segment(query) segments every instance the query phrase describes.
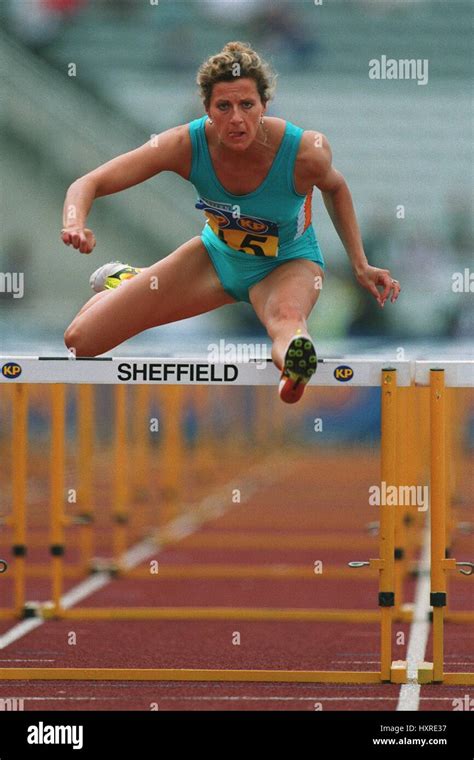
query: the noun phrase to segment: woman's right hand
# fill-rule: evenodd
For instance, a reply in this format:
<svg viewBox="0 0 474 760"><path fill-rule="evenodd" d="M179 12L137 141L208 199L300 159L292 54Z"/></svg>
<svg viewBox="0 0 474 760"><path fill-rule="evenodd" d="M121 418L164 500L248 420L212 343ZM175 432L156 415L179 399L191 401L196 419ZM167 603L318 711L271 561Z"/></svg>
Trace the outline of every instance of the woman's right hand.
<svg viewBox="0 0 474 760"><path fill-rule="evenodd" d="M82 253L88 254L92 252L96 244L96 239L94 234L91 229L80 227L66 227L61 230L61 239L67 246L71 245Z"/></svg>

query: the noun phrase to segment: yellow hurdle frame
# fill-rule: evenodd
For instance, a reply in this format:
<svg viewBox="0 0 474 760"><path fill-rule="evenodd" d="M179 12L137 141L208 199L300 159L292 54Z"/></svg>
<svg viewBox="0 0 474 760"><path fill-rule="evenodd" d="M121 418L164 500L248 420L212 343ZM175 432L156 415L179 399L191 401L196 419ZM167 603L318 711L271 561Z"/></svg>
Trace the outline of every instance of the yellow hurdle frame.
<svg viewBox="0 0 474 760"><path fill-rule="evenodd" d="M353 564L369 566L370 571L379 573L379 610L328 610L213 608L181 608L63 609L60 603L63 579L66 574L63 561L64 529L67 523L62 499L65 450L65 386L60 383L52 387L51 540L51 557L52 604L43 606L38 612L46 619L174 619L317 620L353 622L380 621L381 671L290 671L105 668L9 668L0 670L0 680L188 680L356 683L407 683L407 665L405 661L392 661L392 626L395 619L410 620L410 612L402 609L401 590L413 546L413 533L392 506L381 505L379 558ZM434 652L433 663L420 663L418 677L419 683L438 682L464 684L474 683L474 673L443 673L444 606L436 602L446 597L446 571L456 569L455 559L445 559L447 502L446 493L446 423L444 371L432 371L430 397L431 478L432 582ZM414 444L414 420L418 407L415 387L398 389L396 369L381 370L381 480L387 483L418 482L423 472L421 451ZM13 510L11 522L14 531L15 567L15 616L24 609L25 593L26 500L27 422L27 384L17 384L15 388L13 441L14 445ZM114 553L117 562L126 549L126 526L128 519L128 501L127 484L120 477L126 445L125 385L115 387L116 437L116 473ZM167 435L168 464L166 490L168 501L166 523L176 515L179 489L179 455L182 444L176 426L170 428ZM86 469L92 445L90 422L93 395L82 385L79 397L86 421L81 427L79 442L81 469ZM84 567L92 552L90 523L93 502L89 501L81 544ZM178 418L181 388L175 386L172 401L174 417ZM219 577L235 577L236 567L224 567ZM93 490L90 481L85 480L83 487L91 499ZM11 618L11 611L0 610L0 619ZM213 571L203 565L203 577L210 577ZM127 577L141 577L139 572L126 570ZM343 568L335 568L333 577L344 575Z"/></svg>
<svg viewBox="0 0 474 760"><path fill-rule="evenodd" d="M431 546L431 590L430 601L433 608L432 616L433 626L432 632L433 640L433 662L422 662L418 669L418 683L438 683L474 685L474 673L444 673L444 633L445 609L447 602L447 573L457 569L457 566L470 563L457 563L455 559L446 557L447 543L447 520L448 504L451 499L447 452L450 447L448 443L447 404L448 389L445 384L445 370L431 369L430 374L430 390L431 496L431 513L430 524Z"/></svg>

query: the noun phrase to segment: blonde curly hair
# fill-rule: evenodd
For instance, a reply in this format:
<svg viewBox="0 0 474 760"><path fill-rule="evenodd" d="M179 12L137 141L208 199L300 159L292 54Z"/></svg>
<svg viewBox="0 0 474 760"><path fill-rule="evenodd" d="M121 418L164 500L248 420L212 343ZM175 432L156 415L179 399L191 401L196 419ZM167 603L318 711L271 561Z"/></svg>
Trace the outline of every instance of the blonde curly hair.
<svg viewBox="0 0 474 760"><path fill-rule="evenodd" d="M226 43L221 52L208 58L199 68L196 81L199 87L201 98L206 109L209 109L214 84L223 81L233 81L239 78L251 78L255 81L260 98L264 105L273 97L277 76L270 67L248 44L236 41Z"/></svg>

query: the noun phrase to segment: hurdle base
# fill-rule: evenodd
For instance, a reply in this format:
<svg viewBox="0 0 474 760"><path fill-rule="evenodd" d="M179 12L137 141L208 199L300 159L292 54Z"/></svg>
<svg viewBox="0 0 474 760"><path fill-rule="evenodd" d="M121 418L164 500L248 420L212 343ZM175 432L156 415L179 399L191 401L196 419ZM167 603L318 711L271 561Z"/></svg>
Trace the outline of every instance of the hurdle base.
<svg viewBox="0 0 474 760"><path fill-rule="evenodd" d="M0 609L0 620L11 620L15 619L16 615L14 610L6 609Z"/></svg>
<svg viewBox="0 0 474 760"><path fill-rule="evenodd" d="M433 682L433 663L424 661L420 664L417 670L417 680L419 684L425 684Z"/></svg>
<svg viewBox="0 0 474 760"><path fill-rule="evenodd" d="M42 616L42 604L39 602L26 602L21 612L21 619L23 620L25 619L38 618Z"/></svg>
<svg viewBox="0 0 474 760"><path fill-rule="evenodd" d="M65 609L48 602L40 609L43 619L101 620L249 620L301 621L324 622L379 623L380 619L379 610L329 609L316 610L301 608L261 608L205 607L173 607L151 608L130 607L114 608L78 608Z"/></svg>
<svg viewBox="0 0 474 760"><path fill-rule="evenodd" d="M444 621L449 622L465 624L474 623L474 612L468 610L464 611L452 611L446 610L444 614Z"/></svg>
<svg viewBox="0 0 474 760"><path fill-rule="evenodd" d="M419 666L417 679L419 684L429 684L427 683L450 685L474 685L474 673L468 672L444 672L442 679L435 681L433 677L434 669L433 663L429 662L424 662Z"/></svg>
<svg viewBox="0 0 474 760"><path fill-rule="evenodd" d="M410 623L413 618L413 613L414 605L411 603L403 603L394 613L394 622L405 622Z"/></svg>
<svg viewBox="0 0 474 760"><path fill-rule="evenodd" d="M447 672L449 673L444 673L443 683L449 685L465 685L474 686L474 673L469 672L463 673Z"/></svg>
<svg viewBox="0 0 474 760"><path fill-rule="evenodd" d="M0 670L0 680L17 680L36 681L40 680L77 681L190 681L241 682L321 683L381 684L381 672L369 671L302 671L280 670L170 669L104 668L5 668Z"/></svg>
<svg viewBox="0 0 474 760"><path fill-rule="evenodd" d="M390 683L401 684L406 684L408 679L407 662L402 660L392 661L391 670Z"/></svg>

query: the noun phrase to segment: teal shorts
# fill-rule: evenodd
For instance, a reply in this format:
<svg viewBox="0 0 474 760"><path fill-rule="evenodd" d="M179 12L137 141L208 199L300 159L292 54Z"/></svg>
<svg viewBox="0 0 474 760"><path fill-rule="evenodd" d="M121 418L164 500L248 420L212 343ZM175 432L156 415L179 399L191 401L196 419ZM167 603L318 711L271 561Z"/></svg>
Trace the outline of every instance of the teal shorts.
<svg viewBox="0 0 474 760"><path fill-rule="evenodd" d="M250 303L249 290L252 286L258 283L277 267L294 259L308 259L315 262L324 270L325 266L324 259L312 226L278 257L257 256L236 250L228 249L229 253L213 243L214 234L206 225L201 235L201 239L208 253L222 286L226 292L238 301L244 301Z"/></svg>

